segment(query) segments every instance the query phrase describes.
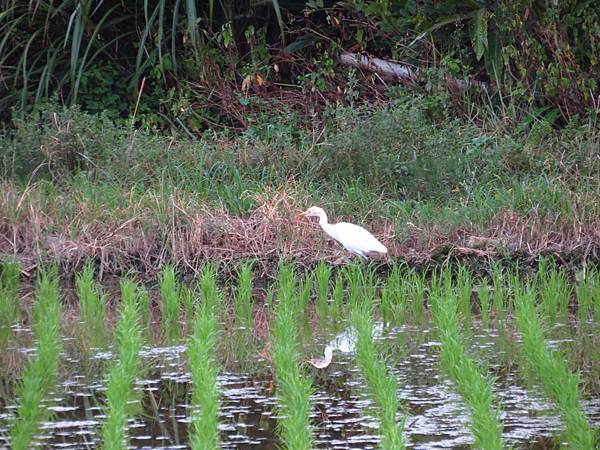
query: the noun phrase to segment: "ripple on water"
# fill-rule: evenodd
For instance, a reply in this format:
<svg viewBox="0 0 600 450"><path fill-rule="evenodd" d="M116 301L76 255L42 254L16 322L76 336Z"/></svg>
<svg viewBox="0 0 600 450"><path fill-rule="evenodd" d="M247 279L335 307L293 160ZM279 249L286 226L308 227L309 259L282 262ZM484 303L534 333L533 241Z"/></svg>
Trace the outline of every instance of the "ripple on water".
<svg viewBox="0 0 600 450"><path fill-rule="evenodd" d="M441 370L438 355L440 344L432 327L403 326L386 333L379 327L376 334L383 347L393 348L395 342L401 342L406 354L399 355L391 369L398 379L398 395L406 407L405 436L409 448L426 450L449 448L457 449L470 448L474 440L469 430L469 410ZM328 342L337 346L332 365L323 371L312 370L314 390L311 419L315 427L315 444L318 448L341 449L370 449L378 447L377 421L373 414L373 402L364 395L365 387L354 361L354 338L352 330L346 330ZM159 447L173 449L187 448L191 412L189 402L191 377L185 366L185 346L145 347L141 353L146 368L151 368L146 377L136 382L136 389L142 392L143 413L128 423L131 448L142 449ZM279 445L276 436L277 410L272 380L238 373L223 372L217 379L222 396L220 424L223 449L275 449ZM73 370L59 386L50 403L54 418L42 425L40 444L46 448L84 449L98 447L99 432L104 415L102 407L105 388L105 374L94 372L85 376L77 371L80 364L74 359L69 359ZM521 386L521 379L514 366L500 370L495 361L492 366L497 377L494 387L494 394L500 405L506 443L517 448L530 448L541 439L553 437L563 429L563 424L552 405L537 387ZM476 329L471 343L485 358L492 359L502 351L499 342L502 335L495 330ZM15 403L6 406L0 413L0 446L6 443L9 422L15 416ZM583 405L595 426L600 425L600 398L584 400ZM116 356L112 351L95 353L89 360L113 360ZM563 343L562 339L552 342L556 347ZM20 349L30 353L33 349Z"/></svg>

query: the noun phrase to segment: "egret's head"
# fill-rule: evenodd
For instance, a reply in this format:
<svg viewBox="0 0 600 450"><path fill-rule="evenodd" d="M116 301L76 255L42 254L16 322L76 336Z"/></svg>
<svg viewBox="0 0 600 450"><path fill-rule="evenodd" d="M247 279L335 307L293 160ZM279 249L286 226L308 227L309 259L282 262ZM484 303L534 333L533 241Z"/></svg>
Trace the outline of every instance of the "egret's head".
<svg viewBox="0 0 600 450"><path fill-rule="evenodd" d="M324 215L325 215L325 213L323 209L319 207L313 206L304 212L300 214L303 216L308 217L320 217Z"/></svg>

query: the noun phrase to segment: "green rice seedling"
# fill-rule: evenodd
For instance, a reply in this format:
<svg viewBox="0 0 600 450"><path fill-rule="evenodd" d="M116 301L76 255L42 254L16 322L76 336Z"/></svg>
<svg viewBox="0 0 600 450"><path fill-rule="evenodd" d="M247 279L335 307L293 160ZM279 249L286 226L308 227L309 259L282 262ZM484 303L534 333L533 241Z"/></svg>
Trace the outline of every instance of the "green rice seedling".
<svg viewBox="0 0 600 450"><path fill-rule="evenodd" d="M551 349L545 339L543 328L535 303L535 294L531 285L516 289L515 296L516 320L522 336L522 345L521 350L530 373L538 379L546 393L556 404L566 425L564 436L568 443L569 448L588 450L595 449L595 435L580 406L579 375L570 372L565 359L559 352Z"/></svg>
<svg viewBox="0 0 600 450"><path fill-rule="evenodd" d="M76 290L79 298L80 316L79 330L85 346L100 348L105 346L108 338L107 334L106 321L107 302L106 297L100 294L98 287L94 280L94 269L91 263L87 262L84 266L82 271L76 275Z"/></svg>
<svg viewBox="0 0 600 450"><path fill-rule="evenodd" d="M297 301L294 290L293 273L291 266L284 264L280 266L277 283L278 287L278 301L272 337L273 360L277 382L278 407L280 411L281 419L278 425L283 447L294 450L307 450L314 447L312 429L309 418L311 407L310 397L312 390L311 381L300 372L300 360L297 350L297 307L293 304Z"/></svg>
<svg viewBox="0 0 600 450"><path fill-rule="evenodd" d="M465 265L460 265L456 278L456 287L458 295L458 310L462 318L468 322L471 320L472 313L471 296L472 296L473 282L471 273Z"/></svg>
<svg viewBox="0 0 600 450"><path fill-rule="evenodd" d="M424 274L422 275L412 272L407 280L408 290L408 297L410 301L410 308L413 319L418 323L422 323L425 318L425 294L426 288Z"/></svg>
<svg viewBox="0 0 600 450"><path fill-rule="evenodd" d="M110 450L126 448L128 439L126 431L127 420L132 413L132 405L139 407L137 395L134 390L134 383L140 373L141 363L139 354L142 343L142 334L138 322L138 287L134 282L128 279L122 279L121 285L122 298L119 307L119 318L115 329L116 336L118 360L109 372L107 386L105 411L106 417L102 425L101 434L104 449Z"/></svg>
<svg viewBox="0 0 600 450"><path fill-rule="evenodd" d="M17 390L19 401L16 418L11 430L11 448L18 450L31 448L33 439L39 429L40 422L49 419L50 413L43 401L49 392L55 385L61 348L60 333L60 315L59 282L56 267L46 272L41 272L37 281L36 296L36 301L33 307L32 327L37 351L35 356L27 363Z"/></svg>
<svg viewBox="0 0 600 450"><path fill-rule="evenodd" d="M557 321L557 314L559 314L563 320L566 319L568 306L572 294L572 290L568 282L564 271L558 269L554 261L541 258L538 270L538 280L540 292L541 308L545 316L553 323Z"/></svg>
<svg viewBox="0 0 600 450"><path fill-rule="evenodd" d="M175 270L174 266L169 264L163 267L160 277L160 290L162 301L162 306L161 310L162 314L163 331L168 342L175 342L181 338L180 325L181 312L180 293L180 289L179 284L176 279Z"/></svg>
<svg viewBox="0 0 600 450"><path fill-rule="evenodd" d="M504 281L504 272L499 264L493 263L491 270L492 274L492 287L493 285L492 299L493 307L499 326L503 326L506 316L506 291Z"/></svg>
<svg viewBox="0 0 600 450"><path fill-rule="evenodd" d="M149 296L147 290L140 286L138 289L138 300L140 315L140 324L142 331L143 337L148 338L150 334L151 327L150 320L150 303Z"/></svg>
<svg viewBox="0 0 600 450"><path fill-rule="evenodd" d="M502 425L499 418L498 410L494 408L492 388L493 380L481 372L474 359L467 352L463 343L464 338L459 330L458 303L454 294L446 290L442 291L432 292L432 296L440 296L434 301L438 306L434 311L434 319L439 328L442 345L441 350L441 359L443 368L453 381L468 405L471 413L471 420L470 427L475 439L475 447L481 449L503 449L502 432Z"/></svg>
<svg viewBox="0 0 600 450"><path fill-rule="evenodd" d="M238 283L233 296L234 304L234 309L236 321L236 325L239 327L244 327L247 329L252 329L254 321L253 318L253 274L252 263L248 262L242 266L238 274Z"/></svg>
<svg viewBox="0 0 600 450"><path fill-rule="evenodd" d="M380 424L381 449L392 450L401 449L405 446L402 434L404 426L404 421L398 422L396 418L399 407L397 392L397 378L387 370L385 361L377 356L377 352L373 338L372 298L366 298L353 305L351 316L357 334L356 349L356 359L369 391L377 406L377 412Z"/></svg>
<svg viewBox="0 0 600 450"><path fill-rule="evenodd" d="M321 321L324 321L327 317L329 310L329 289L331 274L331 266L323 261L319 261L314 272L316 295L316 308L317 314Z"/></svg>
<svg viewBox="0 0 600 450"><path fill-rule="evenodd" d="M186 327L187 333L191 333L193 329L194 319L194 312L195 294L193 290L186 285L182 284L180 291L181 299L185 312L186 323Z"/></svg>
<svg viewBox="0 0 600 450"><path fill-rule="evenodd" d="M206 450L219 448L219 431L218 427L219 401L219 393L217 383L217 378L219 371L216 360L217 332L217 321L215 307L209 302L204 302L197 309L194 327L194 333L189 342L187 347L192 378L192 397L191 401L193 410L192 421L191 446L194 450Z"/></svg>
<svg viewBox="0 0 600 450"><path fill-rule="evenodd" d="M401 324L404 320L406 309L406 291L403 287L402 277L402 273L400 265L394 264L381 291L381 300L380 305L382 317L385 323Z"/></svg>
<svg viewBox="0 0 600 450"><path fill-rule="evenodd" d="M363 268L361 264L354 262L344 267L343 271L348 289L348 304L352 307L355 303L359 302L361 293L361 288L364 283Z"/></svg>
<svg viewBox="0 0 600 450"><path fill-rule="evenodd" d="M344 305L344 279L342 274L337 274L334 285L332 293L331 316L334 321L339 321L342 317L342 313Z"/></svg>
<svg viewBox="0 0 600 450"><path fill-rule="evenodd" d="M594 290L600 295L600 286L596 286L598 282L598 276L596 271L588 269L584 271L576 286L576 297L578 313L578 319L582 322L587 321L594 312L593 310L594 306Z"/></svg>
<svg viewBox="0 0 600 450"><path fill-rule="evenodd" d="M303 311L305 313L303 316L308 318L308 314L311 296L311 292L313 288L313 280L311 276L307 276L298 281L298 307L299 311ZM325 315L327 312L325 310Z"/></svg>
<svg viewBox="0 0 600 450"><path fill-rule="evenodd" d="M21 317L21 313L17 295L20 273L21 269L18 263L5 260L2 264L2 270L0 274L0 348L2 348L8 340L11 334L10 327L13 323L20 321Z"/></svg>
<svg viewBox="0 0 600 450"><path fill-rule="evenodd" d="M480 279L480 287L478 293L480 308L481 319L484 326L487 327L489 326L490 312L490 291L487 279Z"/></svg>
<svg viewBox="0 0 600 450"><path fill-rule="evenodd" d="M217 274L216 265L212 263L207 263L203 267L199 281L200 295L202 304L206 305L209 308L216 310L220 302L220 296L217 284Z"/></svg>

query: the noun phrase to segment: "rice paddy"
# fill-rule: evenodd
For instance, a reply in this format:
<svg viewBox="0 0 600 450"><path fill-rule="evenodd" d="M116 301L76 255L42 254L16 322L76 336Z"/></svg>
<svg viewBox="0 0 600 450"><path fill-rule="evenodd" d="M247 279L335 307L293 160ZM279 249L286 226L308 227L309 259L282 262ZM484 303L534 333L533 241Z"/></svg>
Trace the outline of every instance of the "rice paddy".
<svg viewBox="0 0 600 450"><path fill-rule="evenodd" d="M4 261L0 275L0 300L2 337L0 376L0 448L140 448L159 447L203 449L226 448L296 449L329 448L437 449L442 448L594 449L599 447L600 407L600 275L592 267L572 275L547 259L535 269L493 267L490 273L474 273L465 266L445 266L432 272L419 272L402 263L388 267L354 263L340 268L321 263L304 272L283 262L272 280L257 272L250 262L229 273L210 263L194 276L181 274L175 266L165 266L153 281L134 280L130 274L119 280L100 280L92 264L85 264L73 280L60 280L54 268L47 270L32 280L16 265ZM331 360L318 369L305 360L323 357L325 347L331 350Z"/></svg>

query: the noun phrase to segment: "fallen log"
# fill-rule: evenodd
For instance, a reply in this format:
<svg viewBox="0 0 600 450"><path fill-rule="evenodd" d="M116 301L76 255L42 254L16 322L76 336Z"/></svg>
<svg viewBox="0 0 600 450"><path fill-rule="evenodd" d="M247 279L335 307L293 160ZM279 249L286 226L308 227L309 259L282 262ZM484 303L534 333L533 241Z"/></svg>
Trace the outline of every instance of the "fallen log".
<svg viewBox="0 0 600 450"><path fill-rule="evenodd" d="M340 54L339 61L341 64L376 73L384 79L392 81L400 81L406 83L413 83L417 81L419 77L419 73L418 69L397 63L373 57L347 52ZM462 80L456 79L446 76L446 82L451 89L465 91L474 86L476 86L488 93L495 91L493 85L483 82L475 80Z"/></svg>

